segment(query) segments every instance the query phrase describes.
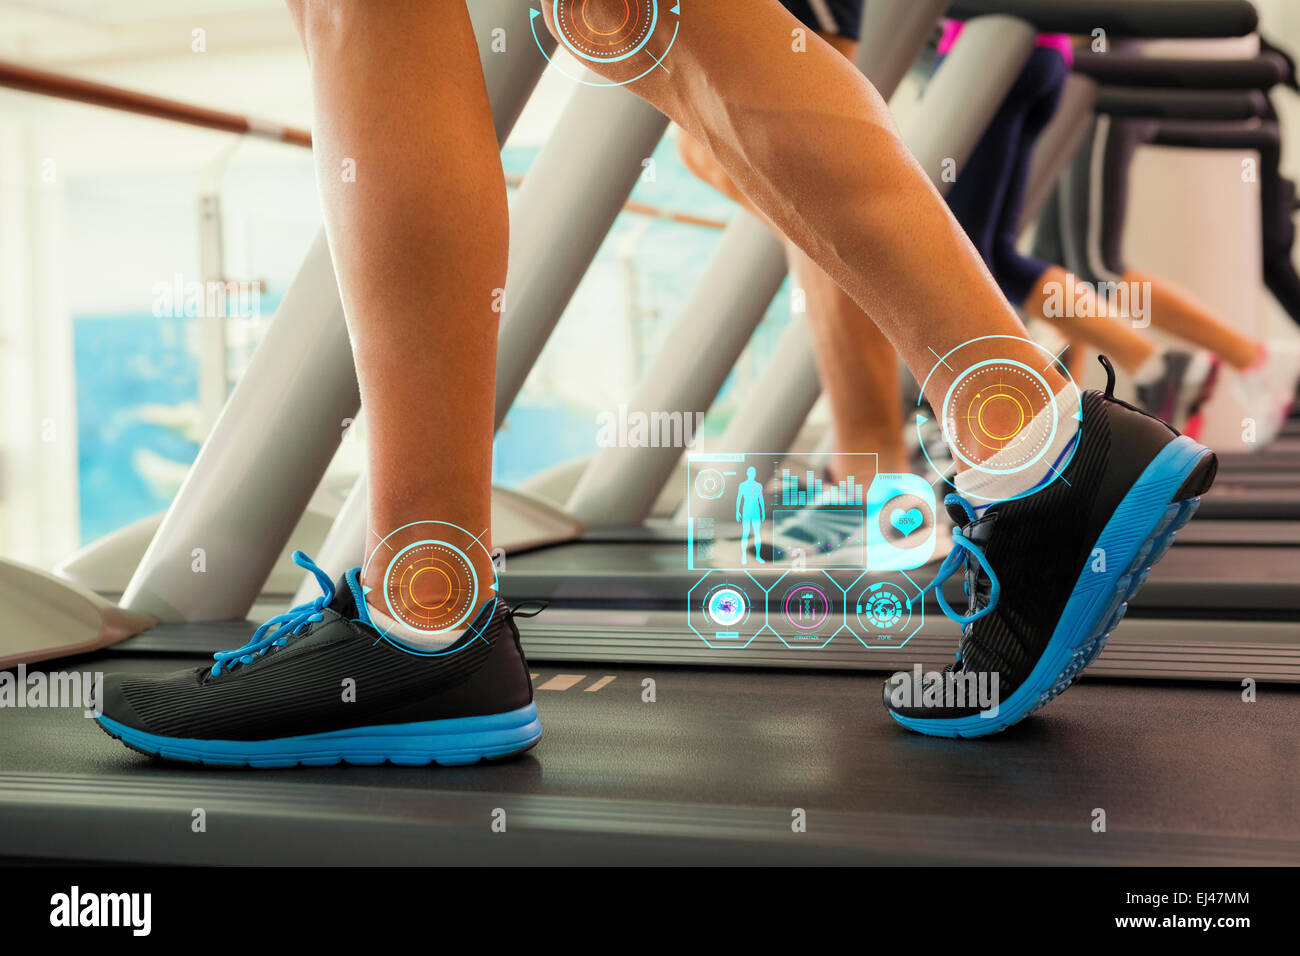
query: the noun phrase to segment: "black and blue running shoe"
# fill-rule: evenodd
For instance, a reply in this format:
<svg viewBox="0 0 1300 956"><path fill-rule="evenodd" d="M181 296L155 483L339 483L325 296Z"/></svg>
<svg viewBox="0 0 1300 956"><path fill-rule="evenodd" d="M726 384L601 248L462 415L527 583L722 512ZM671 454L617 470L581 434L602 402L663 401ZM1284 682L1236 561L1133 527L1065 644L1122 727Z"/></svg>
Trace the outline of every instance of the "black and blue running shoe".
<svg viewBox="0 0 1300 956"><path fill-rule="evenodd" d="M323 595L265 623L242 649L216 654L216 663L161 676L109 675L104 678L98 721L106 732L139 752L179 761L213 765L266 767L317 766L339 764L460 765L517 754L537 744L542 731L512 609L498 599L488 601L461 638L442 651L425 651L385 636L369 624L357 568L347 572L338 587L300 551L294 560L317 575Z"/></svg>
<svg viewBox="0 0 1300 956"><path fill-rule="evenodd" d="M1177 530L1189 521L1216 475L1217 459L1209 449L1113 396L1114 372L1104 359L1109 379L1106 392L1083 392L1078 446L1059 478L1029 496L995 503L979 512L957 494L945 500L955 525L952 550L932 585L947 616L964 625L956 660L941 675L897 674L884 685L885 706L897 722L923 734L948 737L982 737L1013 725L1063 692L1098 655L1152 567L1168 551ZM964 566L968 604L965 615L955 612L942 595L941 584Z"/></svg>

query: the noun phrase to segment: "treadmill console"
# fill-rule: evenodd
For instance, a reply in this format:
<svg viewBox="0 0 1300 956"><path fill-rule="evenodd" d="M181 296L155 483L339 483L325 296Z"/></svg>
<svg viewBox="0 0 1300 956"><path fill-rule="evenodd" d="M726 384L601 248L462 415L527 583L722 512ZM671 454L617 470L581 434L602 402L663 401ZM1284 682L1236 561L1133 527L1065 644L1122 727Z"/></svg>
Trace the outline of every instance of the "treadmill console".
<svg viewBox="0 0 1300 956"><path fill-rule="evenodd" d="M690 454L687 471L687 569L702 573L687 597L689 626L710 646L733 648L774 640L790 648L822 648L838 635L851 636L867 647L900 647L917 631L921 622L921 589L906 572L924 565L934 553L936 526L936 498L932 486L918 475L879 473L876 454L840 456L851 463L853 472L836 481L812 462L816 455Z"/></svg>
<svg viewBox="0 0 1300 956"><path fill-rule="evenodd" d="M797 463L815 456L756 454L693 454L688 457L687 492L688 568L742 571L769 565L786 569L907 570L922 567L934 551L936 496L929 482L916 474L879 473L876 454L845 455L855 470L837 482L820 468Z"/></svg>

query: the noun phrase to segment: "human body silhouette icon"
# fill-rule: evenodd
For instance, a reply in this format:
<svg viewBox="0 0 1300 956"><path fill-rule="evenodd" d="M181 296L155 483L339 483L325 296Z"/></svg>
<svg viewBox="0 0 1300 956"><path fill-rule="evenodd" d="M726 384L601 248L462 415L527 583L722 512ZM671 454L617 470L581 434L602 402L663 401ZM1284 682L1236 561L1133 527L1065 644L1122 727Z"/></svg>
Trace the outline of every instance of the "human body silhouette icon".
<svg viewBox="0 0 1300 956"><path fill-rule="evenodd" d="M739 483L736 504L736 519L741 525L742 532L741 545L741 554L742 564L748 563L748 539L752 525L753 532L755 557L759 563L766 563L760 554L761 540L761 524L765 517L765 508L763 486L755 479L756 469L750 466L747 470L747 480Z"/></svg>

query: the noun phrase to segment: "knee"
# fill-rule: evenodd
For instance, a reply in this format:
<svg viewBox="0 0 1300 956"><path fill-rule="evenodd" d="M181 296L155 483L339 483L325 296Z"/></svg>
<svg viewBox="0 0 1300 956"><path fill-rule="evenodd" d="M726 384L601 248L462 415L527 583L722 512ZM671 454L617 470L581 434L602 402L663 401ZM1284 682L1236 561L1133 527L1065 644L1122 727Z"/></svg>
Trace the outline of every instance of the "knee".
<svg viewBox="0 0 1300 956"><path fill-rule="evenodd" d="M631 0L560 0L554 3L542 3L542 9L548 30L558 39L560 38L554 18L557 6L562 16L575 18L597 35L608 36L617 34L627 22L631 11Z"/></svg>
<svg viewBox="0 0 1300 956"><path fill-rule="evenodd" d="M1021 262L1022 258L1012 242L1000 240L993 243L985 259L990 271L997 277L1006 272L1014 270Z"/></svg>
<svg viewBox="0 0 1300 956"><path fill-rule="evenodd" d="M592 37L594 46L606 46L616 38L643 35L645 23L638 23L638 15L644 5L630 0L556 0L540 4L547 29L562 47L570 48L583 37ZM583 65L601 77L618 84L634 79L645 70L646 64L639 59L602 58L598 55L582 57ZM660 16L654 35L646 38L646 49L663 47L665 37L665 18ZM565 25L562 30L556 21L557 11Z"/></svg>

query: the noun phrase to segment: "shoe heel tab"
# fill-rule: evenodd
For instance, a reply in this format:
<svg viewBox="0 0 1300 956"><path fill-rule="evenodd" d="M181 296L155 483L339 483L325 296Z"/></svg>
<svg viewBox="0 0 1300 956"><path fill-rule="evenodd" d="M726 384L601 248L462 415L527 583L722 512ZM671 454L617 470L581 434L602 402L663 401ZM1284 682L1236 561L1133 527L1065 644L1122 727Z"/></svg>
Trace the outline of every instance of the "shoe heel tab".
<svg viewBox="0 0 1300 956"><path fill-rule="evenodd" d="M511 620L518 618L531 618L537 616L549 607L549 602L538 600L526 601L520 604L507 609L507 613ZM534 607L537 609L526 612L521 609Z"/></svg>
<svg viewBox="0 0 1300 956"><path fill-rule="evenodd" d="M1115 397L1114 388L1116 381L1116 374L1113 366L1108 357L1103 354L1098 354L1098 360L1105 370L1107 375L1107 381L1103 397L1106 401L1139 414L1158 423L1175 437L1182 435L1175 427L1143 409ZM1091 394L1102 394L1094 390L1090 390Z"/></svg>
<svg viewBox="0 0 1300 956"><path fill-rule="evenodd" d="M510 625L522 675L523 684L527 687L529 703L533 702L535 698L531 676L522 644L522 640L519 629L515 622L515 618L529 618L537 616L549 606L548 602L540 600L522 602L520 605L506 608L506 618ZM525 612L523 608L536 608Z"/></svg>
<svg viewBox="0 0 1300 956"><path fill-rule="evenodd" d="M1114 389L1116 382L1116 372L1111 362L1107 356L1103 354L1098 354L1098 361L1106 371L1107 379L1105 390L1105 397L1110 400L1114 400Z"/></svg>

